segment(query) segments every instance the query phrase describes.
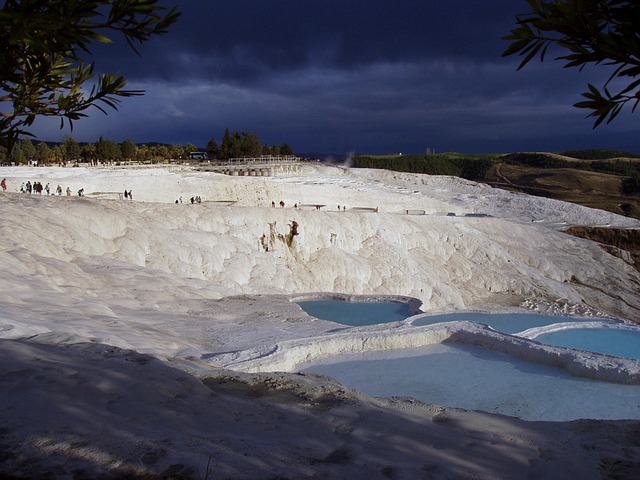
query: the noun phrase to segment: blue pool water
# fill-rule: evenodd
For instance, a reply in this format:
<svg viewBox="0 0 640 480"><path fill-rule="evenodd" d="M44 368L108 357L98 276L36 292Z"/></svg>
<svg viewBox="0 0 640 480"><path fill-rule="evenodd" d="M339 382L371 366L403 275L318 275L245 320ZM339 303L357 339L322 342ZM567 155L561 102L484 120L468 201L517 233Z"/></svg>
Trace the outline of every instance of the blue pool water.
<svg viewBox="0 0 640 480"><path fill-rule="evenodd" d="M420 318L413 321L411 325L418 326L430 325L443 322L460 321L467 321L485 324L497 331L509 334L513 334L533 328L546 326L558 323L573 322L585 322L584 318L526 313L515 313L497 314L473 312L465 312L463 313L455 313L436 315Z"/></svg>
<svg viewBox="0 0 640 480"><path fill-rule="evenodd" d="M534 338L535 340L546 344L596 352L622 357L640 359L640 328L636 329L579 328L574 328L542 334Z"/></svg>
<svg viewBox="0 0 640 480"><path fill-rule="evenodd" d="M506 414L529 420L563 421L584 418L617 419L626 418L640 419L640 385L623 385L574 377L558 367L539 365L474 346L436 344L412 349L383 350L331 356L299 367L301 371L332 376L348 386L375 396L410 396L430 403ZM605 353L621 357L640 358L640 328L631 327L609 328L594 325L590 328L575 324L564 329L535 336L535 329L525 336L547 344ZM407 304L392 302L350 302L335 300L297 301L303 310L315 317L350 326L361 326L400 321L410 316ZM620 324L616 320L524 313L497 314L464 312L416 318L410 324L417 326L456 321L469 321L481 323L503 333L512 334L560 323L601 322L600 324Z"/></svg>
<svg viewBox="0 0 640 480"><path fill-rule="evenodd" d="M580 349L622 357L640 359L640 328L614 329L610 328L566 328L568 329L538 335L534 340L551 345ZM349 326L365 326L400 321L409 317L409 308L407 304L399 302L353 302L337 300L311 300L296 302L305 312L314 317ZM604 322L619 323L613 320L527 313L496 313L462 312L428 316L412 320L412 326L422 326L445 322L460 321L467 321L485 324L500 332L508 334L516 334L530 329L544 327L560 323L577 323L594 320Z"/></svg>
<svg viewBox="0 0 640 480"><path fill-rule="evenodd" d="M296 302L306 313L314 317L335 322L343 325L352 326L365 326L398 321L403 320L409 316L409 307L407 304L398 302L354 302L335 300L310 300Z"/></svg>
<svg viewBox="0 0 640 480"><path fill-rule="evenodd" d="M566 421L581 418L606 419L640 419L640 385L625 385L598 381L576 377L556 367L533 364L499 353L472 346L452 344L436 344L412 349L373 351L324 359L311 366L303 366L299 371L331 376L347 386L374 396L409 396L428 403L434 403L445 406L484 411L514 416L527 420Z"/></svg>

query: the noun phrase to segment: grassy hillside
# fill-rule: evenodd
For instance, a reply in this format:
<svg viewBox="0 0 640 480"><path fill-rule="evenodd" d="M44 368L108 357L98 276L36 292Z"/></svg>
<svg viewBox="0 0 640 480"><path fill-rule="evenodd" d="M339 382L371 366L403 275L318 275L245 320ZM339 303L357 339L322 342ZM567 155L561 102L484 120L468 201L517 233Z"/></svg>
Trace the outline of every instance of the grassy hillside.
<svg viewBox="0 0 640 480"><path fill-rule="evenodd" d="M429 155L355 156L353 160L353 167L380 168L408 172L459 176L468 179L487 183L496 187L575 203L640 219L640 154L599 149L573 151L558 153L536 152L480 155L452 153Z"/></svg>
<svg viewBox="0 0 640 480"><path fill-rule="evenodd" d="M498 163L491 170L484 181L496 187L570 202L590 207L597 208L640 219L640 196L636 194L625 194L623 190L625 176L567 168L545 169Z"/></svg>

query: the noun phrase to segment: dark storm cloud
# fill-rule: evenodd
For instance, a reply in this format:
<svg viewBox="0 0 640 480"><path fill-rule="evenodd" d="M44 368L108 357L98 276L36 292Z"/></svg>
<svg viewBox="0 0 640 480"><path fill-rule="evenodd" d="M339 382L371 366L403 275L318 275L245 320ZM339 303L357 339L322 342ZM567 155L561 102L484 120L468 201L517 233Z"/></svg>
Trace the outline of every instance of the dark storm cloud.
<svg viewBox="0 0 640 480"><path fill-rule="evenodd" d="M122 111L105 116L95 113L75 126L74 135L93 142L100 134L116 140L159 141L204 146L211 137L219 139L226 128L255 132L265 144L289 142L297 152L423 152L427 147L438 150L495 151L563 149L597 146L640 150L635 117L625 114L614 124L591 131L592 121L584 119L586 112L572 108L589 81L600 86L608 74L600 69L577 72L549 59L544 63L535 61L517 73L518 57L500 58L508 43L502 39L514 27L516 14L528 11L526 0L443 1L329 0L186 0L175 2L183 15L168 33L141 46L142 57L135 56L122 41L94 49L98 71L118 71L127 77L130 87L147 90L146 96L123 101Z"/></svg>
<svg viewBox="0 0 640 480"><path fill-rule="evenodd" d="M455 58L473 61L496 60L505 46L500 37L509 32L504 26L513 21L514 0L492 0L490 9L485 2L469 2L465 0L437 1L338 1L334 0L278 1L251 0L204 2L200 0L177 1L182 14L178 23L172 27L170 33L143 46L143 58L139 61L130 61L124 70L129 73L131 79L148 78L159 75L166 79L200 75L210 80L218 79L244 81L253 80L273 72L292 71L314 67L349 69L382 62L418 62L427 59ZM122 59L107 48L103 48L105 65L116 66ZM129 59L135 58L127 52L122 53Z"/></svg>

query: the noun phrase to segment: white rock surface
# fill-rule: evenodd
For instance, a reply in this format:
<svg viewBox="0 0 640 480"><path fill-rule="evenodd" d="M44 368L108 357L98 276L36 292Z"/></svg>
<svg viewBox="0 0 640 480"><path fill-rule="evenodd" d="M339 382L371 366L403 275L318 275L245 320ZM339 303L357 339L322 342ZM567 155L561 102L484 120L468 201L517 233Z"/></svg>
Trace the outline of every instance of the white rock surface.
<svg viewBox="0 0 640 480"><path fill-rule="evenodd" d="M278 391L304 377L223 373L215 367L233 365L245 360L271 361L278 349L340 334L333 323L311 318L288 300L294 296L324 292L369 296L398 295L419 298L424 311L527 309L614 317L640 322L639 272L592 242L573 238L557 230L561 225L611 225L638 229L640 222L601 211L502 191L459 179L309 165L296 177L231 177L181 168L114 169L60 168L0 168L0 177L8 179L9 191L0 195L0 342L6 359L0 370L3 392L0 414L6 425L0 437L3 453L0 472L35 477L54 470L54 477L67 478L76 467L89 474L161 475L175 469L182 477L203 478L209 450L220 478L323 475L343 477L410 478L428 470L434 478L518 478L521 472L540 478L600 478L600 473L639 464L637 445L612 442L610 433L622 429L631 439L638 423L573 425L531 424L475 413L433 409L408 401L380 403L352 392L318 418L303 401L314 389L340 391L339 386L295 386L296 400L283 406ZM199 377L230 378L237 391L214 381L208 390L192 377L153 360L140 371L106 361L112 353L120 358L119 348L135 350L121 354L125 362L143 362L137 354L148 354ZM20 183L29 181L85 191L85 198L19 194ZM436 425L451 454L439 450L442 445L425 433L415 436L421 422ZM325 440L305 432L309 421L328 434ZM258 387L266 399L258 405L245 397ZM464 445L457 442L462 433L444 420L466 425ZM374 328L381 342L392 342L384 327ZM203 438L212 438L193 456L187 452ZM581 447L592 435L599 446L590 452ZM133 191L133 200L117 200L116 192ZM220 418L220 409L234 409L234 420ZM377 419L362 431L357 417ZM147 430L134 427L141 418L150 424ZM172 402L189 401L177 414ZM189 204L194 194L203 198L202 204ZM562 451L562 461L544 452ZM271 208L282 199L287 208ZM166 415L181 417L164 424ZM293 220L298 234L290 238ZM105 368L105 383L97 379ZM469 454L471 444L482 447Z"/></svg>

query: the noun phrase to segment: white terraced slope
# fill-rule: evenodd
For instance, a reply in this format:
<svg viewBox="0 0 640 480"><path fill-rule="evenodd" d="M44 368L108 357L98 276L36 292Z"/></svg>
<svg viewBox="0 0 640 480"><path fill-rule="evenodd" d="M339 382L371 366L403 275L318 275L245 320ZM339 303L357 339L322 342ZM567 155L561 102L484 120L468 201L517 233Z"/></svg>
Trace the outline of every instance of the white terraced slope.
<svg viewBox="0 0 640 480"><path fill-rule="evenodd" d="M450 409L406 399L374 400L323 378L287 374L230 372L219 367L242 367L247 371L261 371L268 361L296 365L323 349L352 344L361 335L360 345L414 346L416 337L397 325L342 332L337 324L312 318L289 300L325 293L372 298L386 295L418 298L423 311L481 310L508 311L519 309L640 321L639 274L633 267L589 241L575 238L559 231L563 225L609 225L638 229L639 221L571 204L511 193L455 178L308 165L295 177L234 177L179 168L0 168L9 188L0 195L0 363L1 473L37 479L56 471L55 477L176 476L180 478L302 478L320 474L328 478L416 478L427 473L435 478L600 478L603 471L631 471L640 459L633 443L635 423L524 423L515 419ZM511 351L519 345L497 334L473 330L427 334L428 327L418 327L424 339L464 336ZM28 181L71 190L72 196L27 195L18 191ZM586 355L565 360L576 369L615 370L617 364ZM134 199L117 198L126 189Z"/></svg>

